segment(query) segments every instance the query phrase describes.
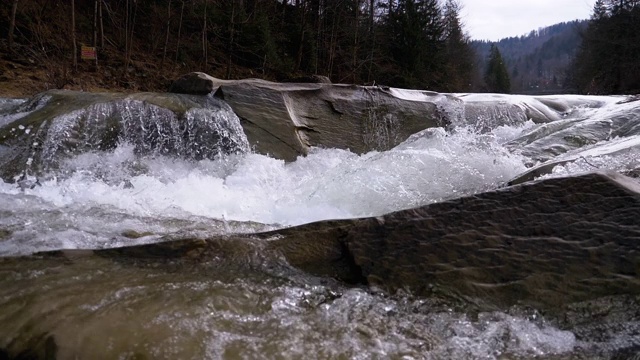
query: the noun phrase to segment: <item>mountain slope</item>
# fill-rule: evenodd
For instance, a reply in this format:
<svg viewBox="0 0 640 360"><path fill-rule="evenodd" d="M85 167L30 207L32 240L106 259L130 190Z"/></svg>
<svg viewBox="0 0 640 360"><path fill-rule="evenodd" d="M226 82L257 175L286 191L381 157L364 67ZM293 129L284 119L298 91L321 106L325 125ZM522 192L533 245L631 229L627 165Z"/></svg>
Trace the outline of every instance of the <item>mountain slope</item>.
<svg viewBox="0 0 640 360"><path fill-rule="evenodd" d="M497 45L507 66L511 80L511 93L537 94L544 93L566 92L568 90L565 85L566 77L566 72L581 42L581 34L587 26L587 20L576 20L576 21L560 23L547 27L532 31L527 35L502 39L497 42L479 41L473 41L472 45L477 54L477 69L481 72L477 78L482 78L492 43ZM477 82L475 90L482 91L483 83Z"/></svg>

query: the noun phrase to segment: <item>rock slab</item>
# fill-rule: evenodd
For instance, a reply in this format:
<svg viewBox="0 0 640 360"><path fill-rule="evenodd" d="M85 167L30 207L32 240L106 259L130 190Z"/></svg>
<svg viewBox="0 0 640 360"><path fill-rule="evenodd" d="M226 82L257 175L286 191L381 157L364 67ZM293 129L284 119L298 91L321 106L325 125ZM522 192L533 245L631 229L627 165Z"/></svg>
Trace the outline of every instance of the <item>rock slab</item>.
<svg viewBox="0 0 640 360"><path fill-rule="evenodd" d="M233 80L221 80L202 73L190 73L177 80L169 91L178 93L197 94L211 92L228 103L241 120L249 141L258 152L289 161L295 160L297 156L306 155L312 147L348 149L356 153L387 150L397 145L416 132L432 127L444 127L452 123L451 115L447 111L452 102L461 106L461 100L449 95L419 90L419 96L414 96L410 99L398 95L388 88L383 87L322 83L278 83L255 79Z"/></svg>
<svg viewBox="0 0 640 360"><path fill-rule="evenodd" d="M428 296L435 293L469 300L484 308L495 308L523 304L555 310L566 303L584 301L605 296L627 294L640 295L640 222L640 185L633 179L614 173L594 173L575 177L549 179L372 218L326 221L280 230L250 235L233 235L208 239L189 239L125 248L91 251L71 251L55 253L69 259L80 254L84 257L96 255L121 262L131 258L136 261L207 264L210 260L219 258L242 259L256 251L266 258L285 259L289 265L315 275L332 277L350 283L364 283L394 292L399 289L407 289L415 295Z"/></svg>

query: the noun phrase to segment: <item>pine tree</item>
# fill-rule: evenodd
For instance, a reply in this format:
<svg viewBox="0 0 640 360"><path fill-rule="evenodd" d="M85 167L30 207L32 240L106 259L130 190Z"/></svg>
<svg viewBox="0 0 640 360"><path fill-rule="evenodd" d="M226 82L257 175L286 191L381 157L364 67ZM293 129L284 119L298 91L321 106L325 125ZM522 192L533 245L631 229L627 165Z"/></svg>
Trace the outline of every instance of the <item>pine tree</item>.
<svg viewBox="0 0 640 360"><path fill-rule="evenodd" d="M505 65L499 50L495 44L492 44L489 56L487 69L484 78L488 92L505 93L510 93L510 79Z"/></svg>
<svg viewBox="0 0 640 360"><path fill-rule="evenodd" d="M572 78L574 85L580 92L593 94L634 93L640 91L640 37L640 0L598 0L595 4L589 25L583 36L583 41L573 65Z"/></svg>
<svg viewBox="0 0 640 360"><path fill-rule="evenodd" d="M443 19L444 27L445 40L446 62L445 75L447 79L446 86L447 91L454 92L469 91L473 79L475 54L470 45L470 41L468 37L463 31L460 19L460 13L461 7L457 0L447 0L444 6L444 15Z"/></svg>
<svg viewBox="0 0 640 360"><path fill-rule="evenodd" d="M391 11L388 20L388 43L390 55L400 73L394 81L401 86L412 88L428 88L437 89L443 83L443 67L444 29L441 10L437 0L400 0L396 9Z"/></svg>

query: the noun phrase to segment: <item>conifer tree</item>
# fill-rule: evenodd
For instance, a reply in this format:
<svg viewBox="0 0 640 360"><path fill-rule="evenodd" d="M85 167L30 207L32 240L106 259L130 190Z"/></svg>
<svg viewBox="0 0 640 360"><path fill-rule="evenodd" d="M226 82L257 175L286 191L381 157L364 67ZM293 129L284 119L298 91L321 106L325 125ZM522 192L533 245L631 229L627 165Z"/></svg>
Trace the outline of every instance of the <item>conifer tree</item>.
<svg viewBox="0 0 640 360"><path fill-rule="evenodd" d="M489 92L504 93L510 93L510 78L498 47L494 44L492 44L489 56L488 63L484 79Z"/></svg>
<svg viewBox="0 0 640 360"><path fill-rule="evenodd" d="M594 6L591 18L587 29L583 35L583 41L573 65L572 78L574 85L580 92L594 94L633 93L640 91L640 50L640 0L597 0Z"/></svg>
<svg viewBox="0 0 640 360"><path fill-rule="evenodd" d="M400 0L396 9L390 13L388 20L389 33L388 44L391 58L395 61L394 67L401 73L394 81L400 86L414 88L436 88L441 85L443 76L443 67L444 29L441 10L437 0Z"/></svg>
<svg viewBox="0 0 640 360"><path fill-rule="evenodd" d="M470 45L470 41L467 35L464 33L460 19L460 14L461 6L457 0L447 0L444 5L444 17L443 17L445 41L445 59L446 63L445 70L445 76L447 80L445 85L445 89L452 92L469 91L471 86L474 67L473 63L475 56L474 52Z"/></svg>

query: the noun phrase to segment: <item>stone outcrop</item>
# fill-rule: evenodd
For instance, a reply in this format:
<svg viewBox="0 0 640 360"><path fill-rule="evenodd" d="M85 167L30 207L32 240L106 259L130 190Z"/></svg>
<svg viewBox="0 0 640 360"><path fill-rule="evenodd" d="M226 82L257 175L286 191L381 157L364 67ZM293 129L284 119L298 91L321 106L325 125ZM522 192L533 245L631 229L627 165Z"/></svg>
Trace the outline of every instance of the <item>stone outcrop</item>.
<svg viewBox="0 0 640 360"><path fill-rule="evenodd" d="M311 147L319 147L348 149L356 153L387 150L397 145L416 132L432 127L448 126L456 114L448 111L454 103L461 107L461 101L453 96L423 91L413 91L412 97L400 96L391 89L383 87L320 83L277 83L256 79L234 80L220 80L202 73L190 73L175 81L170 91L178 93L199 94L211 92L228 103L240 118L249 141L258 152L291 161L300 155L306 155Z"/></svg>
<svg viewBox="0 0 640 360"><path fill-rule="evenodd" d="M258 152L289 161L308 153L310 147L343 148L357 153L388 150L418 131L432 127L470 126L481 131L487 131L503 125L519 125L529 120L546 125L532 133L515 140L511 145L523 147L526 154L540 161L583 145L596 142L610 136L625 136L638 130L625 125L626 116L636 116L635 105L619 107L619 111L608 119L587 124L578 109L602 107L616 99L609 97L587 96L531 96L496 94L444 94L427 91L399 89L380 86L362 86L331 83L327 81L302 79L297 83L277 83L257 79L221 80L199 72L187 74L175 81L170 89L171 93L204 94L213 93L227 102L241 119L243 127L251 144ZM566 133L576 130L576 126L585 130L576 135Z"/></svg>
<svg viewBox="0 0 640 360"><path fill-rule="evenodd" d="M557 178L512 187L372 218L320 222L276 231L250 235L233 235L209 239L189 239L125 248L91 251L66 251L49 254L69 260L94 256L130 264L153 263L184 263L205 265L216 259L238 259L242 262L259 252L263 263L283 258L292 266L315 275L331 277L350 283L364 283L388 290L407 289L418 296L436 294L469 299L484 309L522 304L555 310L564 304L611 295L640 293L640 223L640 185L632 179L618 174L593 173L577 177Z"/></svg>
<svg viewBox="0 0 640 360"><path fill-rule="evenodd" d="M437 289L502 305L521 303L555 307L566 303L615 294L636 294L640 292L640 241L640 224L635 220L640 214L640 184L622 175L594 173L582 176L551 179L508 188L360 221L344 239L354 260L370 283L393 288L407 286L420 295Z"/></svg>

